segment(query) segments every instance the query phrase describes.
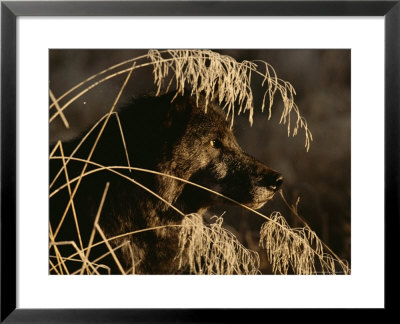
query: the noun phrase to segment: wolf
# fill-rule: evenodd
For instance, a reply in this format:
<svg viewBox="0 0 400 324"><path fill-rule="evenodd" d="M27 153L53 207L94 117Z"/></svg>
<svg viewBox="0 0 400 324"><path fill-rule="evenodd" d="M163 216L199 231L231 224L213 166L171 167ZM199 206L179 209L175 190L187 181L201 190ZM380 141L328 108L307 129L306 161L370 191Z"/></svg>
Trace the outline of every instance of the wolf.
<svg viewBox="0 0 400 324"><path fill-rule="evenodd" d="M239 145L221 107L215 102L206 103L204 98L197 98L172 92L161 96L139 98L119 109L117 116L111 118L97 142L99 125L81 144L84 133L73 140L62 144L66 158L74 151L74 158L68 162L68 179L78 179L86 160L90 157L77 190L67 212L65 208L71 195L65 186L50 199L50 221L53 231L65 214L63 227L71 229L60 231L60 239L79 241L75 229L79 223L79 234L84 246L90 238L94 220L100 212L99 224L108 238L136 231L136 234L111 241L112 247L130 240L129 247L120 249L121 266L127 271L134 268L136 273L153 274L169 274L180 273L175 261L178 246L177 231L168 227L181 224L185 214L203 213L210 207L231 202L199 186L205 187L253 209L259 209L272 198L284 181L281 174L244 152ZM61 158L50 160L50 180L64 167ZM61 186L65 178L59 176L53 187ZM103 204L99 207L108 182L108 188ZM78 216L75 222L73 213ZM90 154L95 143L95 150Z"/></svg>

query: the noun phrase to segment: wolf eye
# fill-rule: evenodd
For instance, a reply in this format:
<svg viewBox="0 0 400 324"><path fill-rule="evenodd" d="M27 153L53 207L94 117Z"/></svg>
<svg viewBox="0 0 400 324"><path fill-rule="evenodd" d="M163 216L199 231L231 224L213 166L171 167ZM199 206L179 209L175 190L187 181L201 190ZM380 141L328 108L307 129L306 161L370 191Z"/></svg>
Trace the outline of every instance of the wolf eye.
<svg viewBox="0 0 400 324"><path fill-rule="evenodd" d="M215 139L214 139L210 141L210 145L215 148L219 148L223 145L222 144L219 140Z"/></svg>

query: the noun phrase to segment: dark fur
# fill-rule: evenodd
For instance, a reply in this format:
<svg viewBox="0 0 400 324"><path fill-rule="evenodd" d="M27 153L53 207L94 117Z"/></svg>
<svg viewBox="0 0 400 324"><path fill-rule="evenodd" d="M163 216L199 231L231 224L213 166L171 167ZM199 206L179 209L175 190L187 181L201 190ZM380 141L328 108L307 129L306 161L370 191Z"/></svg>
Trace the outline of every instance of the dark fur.
<svg viewBox="0 0 400 324"><path fill-rule="evenodd" d="M239 202L257 209L270 199L283 180L278 173L243 152L239 146L220 108L214 104L208 105L207 113L204 112L204 103L196 104L195 99L189 96L179 97L171 102L174 94L169 94L159 97L143 98L122 109L119 114L132 166L158 171L186 179L217 191ZM169 224L179 224L183 217L164 203L141 188L127 180L108 171L94 173L84 178L74 200L82 235L86 245L106 182L111 183L100 219L100 224L108 237L139 229ZM117 170L144 185L187 214L202 211L213 205L223 202L223 199L203 190L170 178L136 171ZM173 260L177 252L177 230L169 229L146 232L132 236L135 258L140 261L135 270L141 273L177 273ZM113 166L127 166L127 161L115 115L109 122L91 160L102 165ZM54 230L65 208L68 195L67 189L63 189L50 200L51 225ZM88 139L75 156L86 159L101 126ZM69 162L68 173L70 180L80 174L83 166L82 162ZM74 149L81 139L63 144L66 157ZM50 163L51 180L63 164L58 160ZM62 231L57 239L76 240L76 236L71 236L72 230ZM130 259L125 248L126 253L122 258L126 269L131 268ZM67 216L65 227L74 226L71 211ZM66 178L62 175L58 183L53 188L57 188ZM89 165L87 171L97 168Z"/></svg>

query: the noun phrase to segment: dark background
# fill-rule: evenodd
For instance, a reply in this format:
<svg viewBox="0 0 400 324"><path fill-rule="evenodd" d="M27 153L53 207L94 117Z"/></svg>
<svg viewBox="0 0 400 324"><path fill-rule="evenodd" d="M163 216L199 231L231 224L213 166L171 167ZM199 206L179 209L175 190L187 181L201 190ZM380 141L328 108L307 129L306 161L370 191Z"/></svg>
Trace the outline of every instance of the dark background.
<svg viewBox="0 0 400 324"><path fill-rule="evenodd" d="M282 100L275 94L275 101L272 111L272 118L268 122L267 113L260 111L263 89L258 85L261 80L254 79L253 86L255 113L253 126L250 127L247 114L235 118L235 133L239 143L245 151L284 175L283 193L290 204L294 204L300 196L299 213L324 242L337 254L350 262L350 204L351 200L350 177L350 79L351 55L350 50L239 50L216 50L233 57L238 61L247 60L264 60L273 66L279 78L291 83L296 90L295 101L299 107L301 113L306 119L314 139L308 153L304 146L304 133L301 129L296 137L287 137L287 126L279 124L282 108ZM50 50L50 87L56 98L86 78L120 62L146 53L146 50ZM58 117L50 125L50 141L63 140L70 138L81 132L110 109L127 75L123 74L99 85L77 100L64 111L71 126L71 130L66 130ZM224 223L238 238L247 247L260 252L262 273L271 273L271 268L258 245L260 225L265 221L259 216L250 213L238 207L228 207L211 211L218 215L225 211ZM134 71L119 103L123 104L131 98L154 92L153 77L150 67ZM293 215L277 195L272 202L263 207L260 211L267 216L275 210L280 211L292 227L302 226L300 221Z"/></svg>

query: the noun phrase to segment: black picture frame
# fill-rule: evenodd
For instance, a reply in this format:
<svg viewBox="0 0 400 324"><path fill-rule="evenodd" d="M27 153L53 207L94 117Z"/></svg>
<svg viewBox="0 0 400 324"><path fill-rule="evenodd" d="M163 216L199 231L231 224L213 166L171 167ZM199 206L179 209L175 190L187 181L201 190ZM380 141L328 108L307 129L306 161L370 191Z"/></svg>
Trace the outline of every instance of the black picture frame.
<svg viewBox="0 0 400 324"><path fill-rule="evenodd" d="M178 322L182 323L199 322L234 322L239 320L240 316L248 314L254 319L262 317L266 309L249 310L239 309L232 310L224 309L204 310L182 309L20 309L16 307L17 296L16 291L16 194L17 190L16 175L16 128L16 40L17 36L16 23L17 16L384 16L385 22L385 215L385 310L392 309L395 303L394 290L398 281L395 271L393 256L398 254L388 252L399 242L391 243L399 234L399 157L400 153L399 140L400 116L399 112L400 92L400 0L394 1L146 1L1 1L1 243L1 322L10 323L79 323Z"/></svg>

